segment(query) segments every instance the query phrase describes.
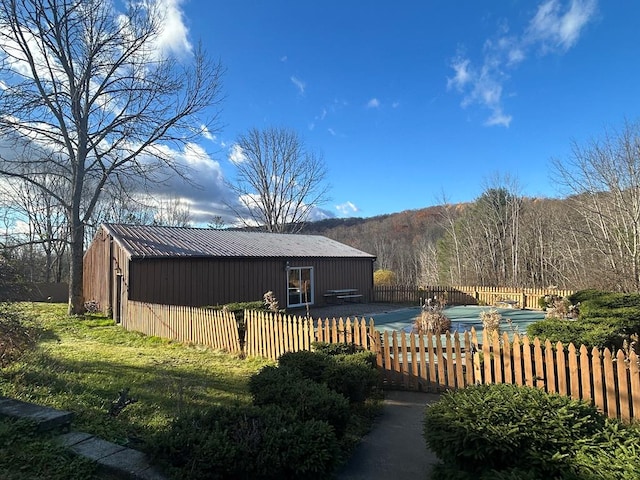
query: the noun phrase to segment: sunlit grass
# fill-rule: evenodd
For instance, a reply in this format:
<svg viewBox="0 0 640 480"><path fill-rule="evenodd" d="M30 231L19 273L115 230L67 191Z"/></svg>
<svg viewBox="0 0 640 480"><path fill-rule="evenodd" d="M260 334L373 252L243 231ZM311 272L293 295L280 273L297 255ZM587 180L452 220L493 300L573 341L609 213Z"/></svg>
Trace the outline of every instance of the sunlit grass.
<svg viewBox="0 0 640 480"><path fill-rule="evenodd" d="M111 320L100 316L68 317L64 304L22 304L21 309L32 317L34 324L42 330L36 349L0 372L0 395L71 411L75 414L73 429L91 433L108 440L123 444L135 443L143 447L147 438L177 415L191 409L201 409L213 404L233 405L251 402L246 386L249 376L261 368L267 361L252 359L240 359L230 355L201 347L190 346L126 331ZM137 401L129 405L116 417L108 415L109 407L123 389L129 389L129 395Z"/></svg>

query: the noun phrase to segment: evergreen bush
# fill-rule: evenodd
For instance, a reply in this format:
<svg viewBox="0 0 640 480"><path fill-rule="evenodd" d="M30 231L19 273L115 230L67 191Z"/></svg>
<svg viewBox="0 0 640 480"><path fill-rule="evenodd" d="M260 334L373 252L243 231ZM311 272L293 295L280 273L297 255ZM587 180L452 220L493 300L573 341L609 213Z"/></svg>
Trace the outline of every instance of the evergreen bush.
<svg viewBox="0 0 640 480"><path fill-rule="evenodd" d="M535 478L564 478L571 473L570 461L576 454L577 440L590 437L604 428L604 417L593 406L555 394L548 394L536 388L499 384L473 386L443 394L439 401L427 407L425 414L424 433L428 445L442 462L433 478L465 478L453 476L451 472L458 470L472 476L466 478L496 478L490 471L505 472L515 469L531 472Z"/></svg>
<svg viewBox="0 0 640 480"><path fill-rule="evenodd" d="M362 352L362 354L343 355L335 356L333 364L329 366L325 372L325 382L330 389L341 394L345 397L352 403L362 403L368 398L372 397L381 385L381 378L379 373L375 366L371 364L371 355L365 355L370 352Z"/></svg>
<svg viewBox="0 0 640 480"><path fill-rule="evenodd" d="M625 341L629 341L632 336L640 334L640 294L630 294L603 292L595 290L584 290L575 293L568 298L573 305L580 303L579 314L576 320L550 318L531 324L527 329L527 334L531 337L537 337L543 340L549 339L552 343L561 342L566 345L573 342L576 347L583 345L588 347L607 348L614 350L622 347Z"/></svg>
<svg viewBox="0 0 640 480"><path fill-rule="evenodd" d="M330 389L325 385L303 377L298 370L288 368L267 366L249 380L249 387L255 405L277 405L284 409L291 411L295 417L301 420L316 420L327 421L334 429L339 439L344 434L350 414L349 403L344 396Z"/></svg>
<svg viewBox="0 0 640 480"><path fill-rule="evenodd" d="M365 351L363 348L356 345L352 343L338 343L316 342L312 342L313 351L330 355L352 354Z"/></svg>
<svg viewBox="0 0 640 480"><path fill-rule="evenodd" d="M278 365L282 368L296 369L306 378L318 382L322 382L324 378L326 370L330 367L334 360L326 354L318 352L304 351L294 352L287 352L281 355L278 360Z"/></svg>
<svg viewBox="0 0 640 480"><path fill-rule="evenodd" d="M157 458L182 478L189 479L216 479L239 478L272 479L327 478L335 467L338 445L333 428L323 421L295 419L288 410L272 406L265 407L245 406L228 407L214 406L202 412L194 412L177 418L168 429L155 438L153 450Z"/></svg>

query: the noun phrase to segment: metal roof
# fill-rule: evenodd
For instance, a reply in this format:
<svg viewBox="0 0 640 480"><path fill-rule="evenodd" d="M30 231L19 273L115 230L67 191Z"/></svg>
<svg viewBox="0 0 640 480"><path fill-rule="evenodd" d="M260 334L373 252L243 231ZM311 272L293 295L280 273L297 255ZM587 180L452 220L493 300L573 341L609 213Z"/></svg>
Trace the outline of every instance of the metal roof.
<svg viewBox="0 0 640 480"><path fill-rule="evenodd" d="M262 258L301 257L354 258L375 258L375 256L323 236L316 235L289 234L176 227L127 225L121 224L103 224L103 226L122 247L134 258L203 257Z"/></svg>

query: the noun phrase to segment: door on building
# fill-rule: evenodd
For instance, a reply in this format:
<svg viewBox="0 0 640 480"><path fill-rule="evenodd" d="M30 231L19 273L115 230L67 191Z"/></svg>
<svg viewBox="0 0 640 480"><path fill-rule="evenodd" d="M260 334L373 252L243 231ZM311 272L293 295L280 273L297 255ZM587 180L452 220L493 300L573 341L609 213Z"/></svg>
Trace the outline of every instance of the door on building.
<svg viewBox="0 0 640 480"><path fill-rule="evenodd" d="M122 320L121 316L122 310L122 274L117 274L116 277L116 287L115 304L115 308L113 313L116 324L120 324Z"/></svg>
<svg viewBox="0 0 640 480"><path fill-rule="evenodd" d="M313 267L289 267L288 272L288 292L287 307L294 307L314 304Z"/></svg>

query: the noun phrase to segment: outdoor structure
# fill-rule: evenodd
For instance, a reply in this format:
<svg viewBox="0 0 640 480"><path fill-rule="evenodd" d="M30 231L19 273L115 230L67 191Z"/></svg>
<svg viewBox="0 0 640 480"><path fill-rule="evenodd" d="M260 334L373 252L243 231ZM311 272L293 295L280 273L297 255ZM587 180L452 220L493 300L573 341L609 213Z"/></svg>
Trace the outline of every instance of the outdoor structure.
<svg viewBox="0 0 640 480"><path fill-rule="evenodd" d="M351 294L344 301L354 300L369 301L372 294L374 256L323 236L155 226L140 226L117 224L102 224L84 256L84 300L97 302L101 311L110 312L117 321L124 317L128 300L155 304L197 306L220 305L232 302L261 300L267 291L273 291L282 309L326 304L326 291L348 290Z"/></svg>

